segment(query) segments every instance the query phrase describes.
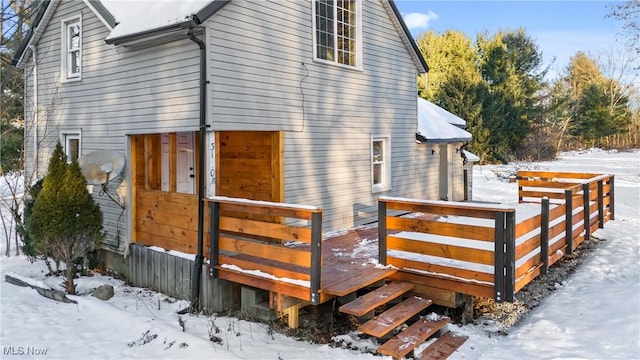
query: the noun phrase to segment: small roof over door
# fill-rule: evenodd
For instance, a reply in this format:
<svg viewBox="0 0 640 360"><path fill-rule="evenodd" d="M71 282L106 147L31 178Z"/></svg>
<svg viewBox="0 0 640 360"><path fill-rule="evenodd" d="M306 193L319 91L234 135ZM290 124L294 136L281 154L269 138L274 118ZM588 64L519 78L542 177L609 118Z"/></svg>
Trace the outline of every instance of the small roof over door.
<svg viewBox="0 0 640 360"><path fill-rule="evenodd" d="M472 140L472 134L462 129L466 125L466 121L442 108L422 98L417 97L418 119L418 131L415 138L424 143L443 143L464 142Z"/></svg>

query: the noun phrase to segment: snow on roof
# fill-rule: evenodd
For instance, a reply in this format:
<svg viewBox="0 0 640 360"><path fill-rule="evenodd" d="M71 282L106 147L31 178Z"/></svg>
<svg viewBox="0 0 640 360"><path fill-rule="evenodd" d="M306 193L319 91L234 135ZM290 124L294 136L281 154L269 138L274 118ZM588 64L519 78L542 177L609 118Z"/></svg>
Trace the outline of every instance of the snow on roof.
<svg viewBox="0 0 640 360"><path fill-rule="evenodd" d="M463 150L463 152L467 160L471 162L476 162L480 161L480 158L476 155L466 150Z"/></svg>
<svg viewBox="0 0 640 360"><path fill-rule="evenodd" d="M129 1L117 0L102 0L101 3L116 19L117 25L111 32L107 39L112 39L121 37L180 23L189 19L190 16L197 13L210 3L213 0L162 0L158 1L140 0Z"/></svg>
<svg viewBox="0 0 640 360"><path fill-rule="evenodd" d="M428 141L446 142L447 141L468 141L472 139L472 135L468 132L455 125L466 125L465 121L459 117L418 96L418 133Z"/></svg>

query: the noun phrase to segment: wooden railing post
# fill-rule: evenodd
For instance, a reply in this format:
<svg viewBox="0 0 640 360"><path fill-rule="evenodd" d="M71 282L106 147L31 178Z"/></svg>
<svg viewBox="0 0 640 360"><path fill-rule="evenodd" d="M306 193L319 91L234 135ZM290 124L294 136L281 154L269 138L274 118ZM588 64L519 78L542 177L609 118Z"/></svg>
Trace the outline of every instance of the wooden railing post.
<svg viewBox="0 0 640 360"><path fill-rule="evenodd" d="M609 219L614 221L615 217L615 205L614 207L615 202L615 198L614 193L615 195L614 186L614 175L610 175L609 180L610 191L609 192L610 201L609 206L610 210L610 215Z"/></svg>
<svg viewBox="0 0 640 360"><path fill-rule="evenodd" d="M523 188L524 187L520 186L520 180L523 179L519 176L521 175L517 175L518 189L518 203L522 203L523 201L523 195L522 197Z"/></svg>
<svg viewBox="0 0 640 360"><path fill-rule="evenodd" d="M541 227L540 238L541 242L540 249L540 254L542 265L541 274L547 274L549 265L549 247L548 249L549 241L549 200L547 197L543 197L541 204Z"/></svg>
<svg viewBox="0 0 640 360"><path fill-rule="evenodd" d="M566 243L567 247L566 254L572 254L573 250L573 192L570 188L565 191L565 204L566 210L565 223Z"/></svg>
<svg viewBox="0 0 640 360"><path fill-rule="evenodd" d="M584 240L589 240L590 236L590 191L589 184L590 183L586 182L582 184L583 195L584 225L584 230L585 234L584 236Z"/></svg>
<svg viewBox="0 0 640 360"><path fill-rule="evenodd" d="M516 271L515 262L515 229L516 227L515 212L506 212L505 247L505 300L511 302L515 301L515 269Z"/></svg>
<svg viewBox="0 0 640 360"><path fill-rule="evenodd" d="M387 246L386 242L387 238L386 215L386 201L378 199L378 262L380 265L387 266Z"/></svg>
<svg viewBox="0 0 640 360"><path fill-rule="evenodd" d="M320 302L319 290L321 285L321 273L322 249L321 245L322 241L322 212L314 212L312 215L311 254L310 285L310 303L317 306Z"/></svg>
<svg viewBox="0 0 640 360"><path fill-rule="evenodd" d="M503 302L505 293L505 213L503 212L495 211L494 234L494 243L495 247L494 252L494 299L498 302Z"/></svg>
<svg viewBox="0 0 640 360"><path fill-rule="evenodd" d="M212 278L218 278L218 272L217 267L219 263L219 237L220 203L216 201L209 202L210 218L210 226L209 269L209 276Z"/></svg>
<svg viewBox="0 0 640 360"><path fill-rule="evenodd" d="M598 227L600 228L604 228L604 200L603 185L603 181L602 179L598 181L597 186L597 190L598 212Z"/></svg>

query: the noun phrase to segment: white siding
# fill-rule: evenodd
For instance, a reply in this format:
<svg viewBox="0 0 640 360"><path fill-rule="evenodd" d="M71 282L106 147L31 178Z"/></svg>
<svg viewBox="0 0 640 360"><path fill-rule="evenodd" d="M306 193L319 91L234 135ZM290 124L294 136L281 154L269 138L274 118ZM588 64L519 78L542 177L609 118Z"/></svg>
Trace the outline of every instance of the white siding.
<svg viewBox="0 0 640 360"><path fill-rule="evenodd" d="M363 70L353 70L313 61L311 1L251 1L237 0L228 4L206 23L208 90L208 119L212 130L284 130L285 201L319 206L325 210L325 231L376 221L376 198L384 195L437 199L438 191L438 156L430 154L435 146L416 143L416 67L397 29L389 18L387 1L363 1ZM82 2L66 1L59 5L38 44L38 64L40 133L46 137L41 146L40 171L45 172L50 152L60 132L69 129L82 129L82 154L101 149L114 149L126 155L127 134L198 130L199 60L197 46L187 39L136 50L105 45L108 30ZM81 13L83 20L83 46L82 81L60 83L60 20ZM371 194L370 140L376 135L391 136L392 188L388 192ZM127 222L119 207L104 197L100 197L94 192L104 212L108 243L113 244L118 228L123 245ZM125 172L110 185L110 191L125 193Z"/></svg>
<svg viewBox="0 0 640 360"><path fill-rule="evenodd" d="M192 131L198 129L199 109L199 56L196 44L187 39L161 45L147 49L134 51L105 44L104 39L109 33L105 26L82 1L65 1L58 6L37 45L38 81L39 134L42 139L40 146L40 176L46 173L49 157L61 131L82 129L82 144L81 155L97 150L106 149L116 150L126 156L127 133L156 133L164 131ZM82 13L83 24L82 45L82 81L60 82L61 20ZM97 186L94 190L94 197L100 205L104 215L104 226L108 233L105 243L116 246L116 235L120 236L120 251L127 240L127 220L121 209L104 195L98 196L99 190ZM109 185L109 192L125 195L127 183L124 172ZM27 170L33 170L33 138L27 137ZM27 107L27 119L33 119L33 112ZM33 81L29 75L28 83Z"/></svg>
<svg viewBox="0 0 640 360"><path fill-rule="evenodd" d="M210 102L210 122L214 130L285 130L285 202L313 205L324 208L325 230L336 230L376 220L376 198L381 195L432 198L437 196L438 158L431 156L431 145L416 144L416 67L389 15L381 1L363 1L363 70L353 70L313 61L311 1L233 1L208 21L208 61L211 81ZM386 192L371 194L371 136L387 135L391 137L392 190Z"/></svg>

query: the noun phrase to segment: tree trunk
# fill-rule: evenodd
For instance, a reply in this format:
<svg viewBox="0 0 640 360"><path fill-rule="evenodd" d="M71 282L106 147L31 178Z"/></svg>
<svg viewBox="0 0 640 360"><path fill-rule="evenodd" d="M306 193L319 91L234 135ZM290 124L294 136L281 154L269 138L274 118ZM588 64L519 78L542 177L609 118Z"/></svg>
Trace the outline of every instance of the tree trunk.
<svg viewBox="0 0 640 360"><path fill-rule="evenodd" d="M66 282L65 287L68 293L72 295L76 294L74 281L75 273L75 267L73 263L74 262L67 259L66 278Z"/></svg>

